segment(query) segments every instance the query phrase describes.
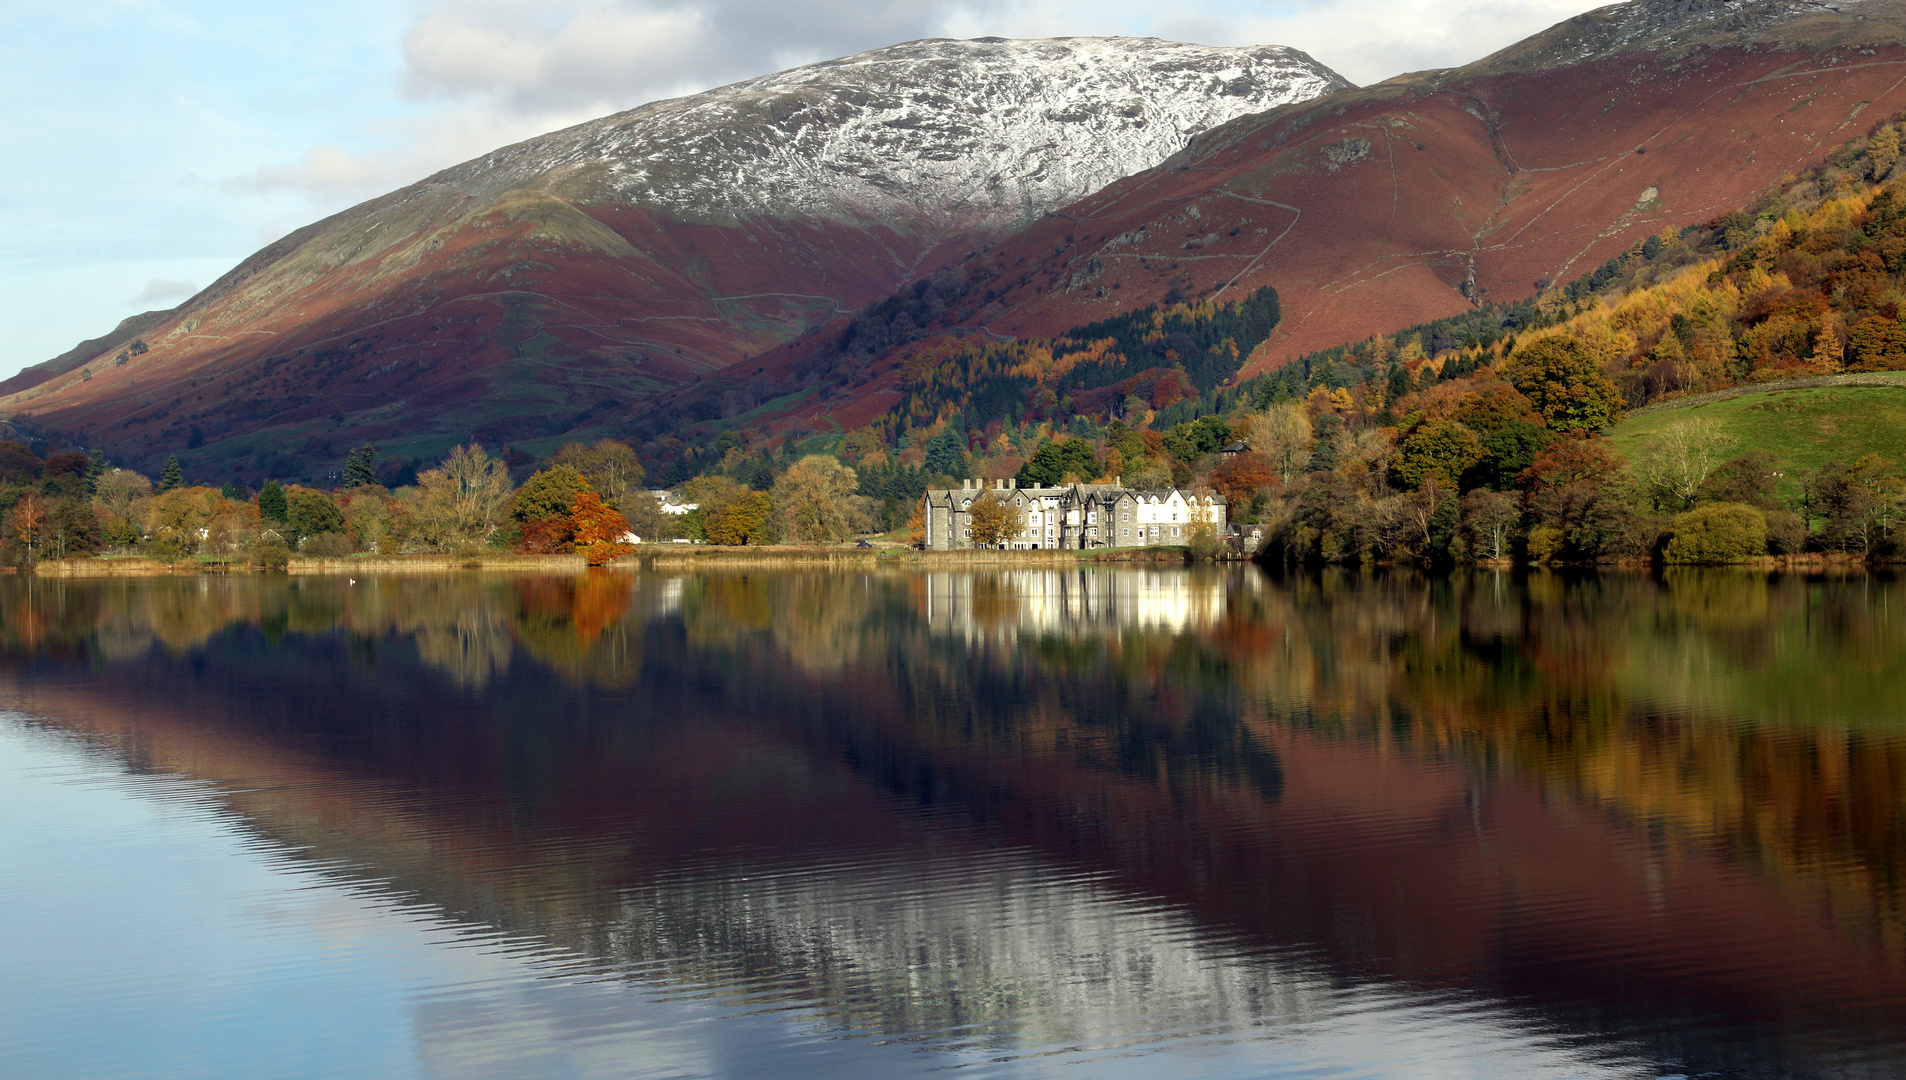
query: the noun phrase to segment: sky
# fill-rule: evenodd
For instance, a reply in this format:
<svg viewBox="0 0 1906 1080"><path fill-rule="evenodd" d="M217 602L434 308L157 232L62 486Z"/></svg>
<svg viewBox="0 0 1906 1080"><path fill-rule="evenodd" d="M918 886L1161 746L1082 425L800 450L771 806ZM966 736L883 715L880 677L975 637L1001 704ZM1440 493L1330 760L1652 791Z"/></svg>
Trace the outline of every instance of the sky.
<svg viewBox="0 0 1906 1080"><path fill-rule="evenodd" d="M0 379L108 331L129 314L179 304L262 246L302 225L503 145L641 104L803 64L924 37L1152 36L1212 45L1277 44L1302 49L1361 85L1413 70L1466 63L1598 4L1581 0L1212 0L1197 6L1118 0L341 0L265 4L215 0L5 0L0 21L0 202Z"/></svg>

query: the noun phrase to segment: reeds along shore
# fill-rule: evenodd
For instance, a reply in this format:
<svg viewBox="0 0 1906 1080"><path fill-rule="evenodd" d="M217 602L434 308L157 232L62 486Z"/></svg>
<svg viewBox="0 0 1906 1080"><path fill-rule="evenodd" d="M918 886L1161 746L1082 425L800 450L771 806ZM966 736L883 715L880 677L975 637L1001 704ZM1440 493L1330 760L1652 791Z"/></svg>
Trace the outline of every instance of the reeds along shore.
<svg viewBox="0 0 1906 1080"><path fill-rule="evenodd" d="M1137 548L1092 551L1040 550L925 552L901 548L659 546L641 549L609 565L611 570L783 567L787 566L858 567L906 565L931 566L1055 566L1081 563L1184 564L1190 557L1184 549ZM579 573L587 568L582 556L487 553L474 555L412 555L311 558L292 557L284 571L293 575L333 575L473 572ZM93 558L42 561L31 570L40 576L68 578L125 577L269 572L245 563L209 563L185 560L170 564L147 558Z"/></svg>

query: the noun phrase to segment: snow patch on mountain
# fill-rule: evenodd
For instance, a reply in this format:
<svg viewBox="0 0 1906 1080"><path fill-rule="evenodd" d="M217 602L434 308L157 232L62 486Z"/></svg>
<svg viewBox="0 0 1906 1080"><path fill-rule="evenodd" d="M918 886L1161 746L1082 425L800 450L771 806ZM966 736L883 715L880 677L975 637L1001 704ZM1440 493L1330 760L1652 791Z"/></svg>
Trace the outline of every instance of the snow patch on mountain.
<svg viewBox="0 0 1906 1080"><path fill-rule="evenodd" d="M628 203L692 218L812 215L859 223L918 221L965 227L1005 227L1024 221L1166 159L1196 133L1242 115L1310 99L1351 84L1302 52L1276 46L1221 48L1146 39L1082 38L1023 40L918 41L794 69L686 97L661 101L509 147L435 177L430 184L535 186L575 201Z"/></svg>

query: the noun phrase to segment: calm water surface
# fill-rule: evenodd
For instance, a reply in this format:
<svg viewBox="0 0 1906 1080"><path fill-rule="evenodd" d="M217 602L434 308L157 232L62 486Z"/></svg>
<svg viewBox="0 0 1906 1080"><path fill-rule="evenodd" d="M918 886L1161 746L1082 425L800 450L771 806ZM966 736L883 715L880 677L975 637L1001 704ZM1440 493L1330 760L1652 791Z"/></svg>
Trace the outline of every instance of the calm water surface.
<svg viewBox="0 0 1906 1080"><path fill-rule="evenodd" d="M1242 571L522 576L65 582L0 578L0 1072L5 1077L1486 1077L1890 1077L1906 1075L1906 586L1884 576L1825 579L1719 572L1650 576L1273 577Z"/></svg>

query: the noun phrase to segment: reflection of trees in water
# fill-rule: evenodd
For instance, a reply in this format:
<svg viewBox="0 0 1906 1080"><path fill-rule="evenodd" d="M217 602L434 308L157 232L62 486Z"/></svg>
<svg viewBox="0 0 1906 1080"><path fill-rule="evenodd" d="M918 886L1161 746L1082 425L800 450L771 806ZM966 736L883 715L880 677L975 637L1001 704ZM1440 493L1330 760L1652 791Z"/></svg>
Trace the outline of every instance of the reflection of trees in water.
<svg viewBox="0 0 1906 1080"><path fill-rule="evenodd" d="M1649 823L1814 884L1829 905L1879 916L1895 948L1906 948L1906 907L1893 875L1906 861L1906 756L1892 703L1906 701L1906 627L1893 613L1902 593L1893 581L1866 577L1826 582L1723 570L1664 575L1533 576L1525 587L1504 575L1473 575L1428 582L1391 574L1346 592L1341 581L1301 578L1265 594L1262 619L1283 629L1280 648L1260 650L1250 681L1283 723L1323 726L1428 750L1460 754Z"/></svg>

